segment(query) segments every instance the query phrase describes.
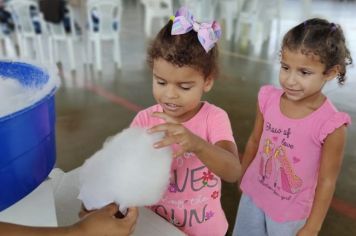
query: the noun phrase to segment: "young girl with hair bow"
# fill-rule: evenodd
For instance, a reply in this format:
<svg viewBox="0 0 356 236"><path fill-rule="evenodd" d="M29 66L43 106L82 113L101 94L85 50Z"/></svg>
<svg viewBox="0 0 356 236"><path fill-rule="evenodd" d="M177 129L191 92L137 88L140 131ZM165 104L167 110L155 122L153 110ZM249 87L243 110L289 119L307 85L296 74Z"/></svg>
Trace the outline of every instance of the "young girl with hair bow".
<svg viewBox="0 0 356 236"><path fill-rule="evenodd" d="M158 148L166 146L171 146L174 152L174 158L171 168L170 183L162 199L155 205L150 207L153 211L189 235L202 235L223 236L227 233L228 224L220 203L221 189L221 179L230 182L234 182L239 178L240 170L237 147L235 143L228 115L224 110L206 101L201 100L203 94L210 91L218 74L218 49L216 43L222 34L218 22L208 23L197 23L187 8L183 7L178 10L174 19L170 20L161 30L153 41L148 51L148 62L153 72L153 95L157 104L139 112L132 122L131 126L147 127L149 133L165 132L164 138L153 145Z"/></svg>

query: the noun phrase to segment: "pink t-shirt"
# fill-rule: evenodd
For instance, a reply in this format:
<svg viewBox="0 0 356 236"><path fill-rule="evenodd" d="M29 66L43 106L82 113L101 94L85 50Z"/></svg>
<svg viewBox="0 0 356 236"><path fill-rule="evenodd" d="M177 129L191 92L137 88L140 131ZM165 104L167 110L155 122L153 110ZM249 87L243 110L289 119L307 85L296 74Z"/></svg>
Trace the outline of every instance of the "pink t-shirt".
<svg viewBox="0 0 356 236"><path fill-rule="evenodd" d="M305 219L309 216L313 203L318 176L322 146L326 137L336 129L346 124L350 124L351 120L348 114L338 111L328 99L315 111L304 118L298 119L292 119L283 115L280 110L280 101L283 91L272 86L268 85L261 88L258 97L259 107L264 119L264 126L257 153L242 179L241 188L243 192L252 198L254 203L260 208L272 219L278 222L284 222Z"/></svg>
<svg viewBox="0 0 356 236"><path fill-rule="evenodd" d="M150 207L152 210L190 236L202 236L200 235L223 236L227 233L228 224L220 203L221 189L221 179L213 173L198 159L194 153L186 153L182 156L174 159L172 163L171 170L170 184L162 199L155 205ZM214 144L219 141L225 140L235 142L233 136L229 119L227 113L223 110L205 101L204 104L198 113L188 121L183 124L187 129L208 142ZM150 116L155 111L163 112L160 105L155 105L138 113L130 126L151 127L165 122L161 119ZM172 147L175 151L178 147L174 145Z"/></svg>

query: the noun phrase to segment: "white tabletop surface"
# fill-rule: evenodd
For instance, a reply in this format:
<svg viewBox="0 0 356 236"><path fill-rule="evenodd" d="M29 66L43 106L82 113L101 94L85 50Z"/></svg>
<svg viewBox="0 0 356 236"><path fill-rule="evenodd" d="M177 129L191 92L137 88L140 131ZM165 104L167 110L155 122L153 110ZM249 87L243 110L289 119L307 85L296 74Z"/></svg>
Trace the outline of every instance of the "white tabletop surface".
<svg viewBox="0 0 356 236"><path fill-rule="evenodd" d="M51 181L47 180L41 184L33 191L28 195L13 205L6 209L0 212L0 221L25 225L34 226L57 226L57 222L55 206L52 185Z"/></svg>
<svg viewBox="0 0 356 236"><path fill-rule="evenodd" d="M78 176L79 168L66 173L59 169L54 169L50 174L50 180L45 181L30 194L18 202L0 213L0 221L33 226L60 226L71 225L79 220L78 215L81 206L81 202L77 198L79 191L79 183ZM139 216L133 236L183 236L185 234L159 216L142 206L139 210Z"/></svg>

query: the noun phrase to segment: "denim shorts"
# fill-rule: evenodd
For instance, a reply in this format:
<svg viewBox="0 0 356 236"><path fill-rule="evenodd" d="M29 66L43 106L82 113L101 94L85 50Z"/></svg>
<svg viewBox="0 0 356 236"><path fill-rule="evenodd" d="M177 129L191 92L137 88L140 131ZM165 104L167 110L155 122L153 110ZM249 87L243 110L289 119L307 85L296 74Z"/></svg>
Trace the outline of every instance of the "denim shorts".
<svg viewBox="0 0 356 236"><path fill-rule="evenodd" d="M274 221L270 218L259 208L255 205L249 196L242 194L240 201L235 224L232 236L295 236L300 228L304 226L306 219L295 221L290 221L281 223Z"/></svg>

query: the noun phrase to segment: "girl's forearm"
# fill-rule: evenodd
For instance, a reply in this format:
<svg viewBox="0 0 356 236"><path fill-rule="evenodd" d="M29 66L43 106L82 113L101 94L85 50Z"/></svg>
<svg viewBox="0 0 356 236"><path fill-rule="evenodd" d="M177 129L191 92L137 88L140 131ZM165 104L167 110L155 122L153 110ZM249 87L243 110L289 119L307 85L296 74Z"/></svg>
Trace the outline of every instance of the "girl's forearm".
<svg viewBox="0 0 356 236"><path fill-rule="evenodd" d="M259 142L258 142L251 137L250 137L246 145L244 153L242 157L241 172L241 179L249 166L255 157L258 150Z"/></svg>
<svg viewBox="0 0 356 236"><path fill-rule="evenodd" d="M241 172L241 166L239 160L236 146L231 142L227 141L223 141L219 142L215 145L213 145L203 140L200 144L195 153L202 162L213 172L222 179L227 182L231 182L232 183L237 181L240 176ZM231 151L228 149L232 149ZM224 147L229 146L231 147Z"/></svg>
<svg viewBox="0 0 356 236"><path fill-rule="evenodd" d="M324 220L328 211L330 204L332 200L333 194L335 190L336 181L328 180L324 180L326 181L320 181L317 186L312 209L310 215L307 220L304 226L306 228L310 230L310 231L319 232L322 226Z"/></svg>
<svg viewBox="0 0 356 236"><path fill-rule="evenodd" d="M43 227L34 227L19 225L7 223L1 223L0 221L0 232L4 233L4 235L11 236L20 236L24 235L29 236L59 236L76 235L75 233L74 235L73 227L65 227L55 228L47 227L49 228Z"/></svg>
<svg viewBox="0 0 356 236"><path fill-rule="evenodd" d="M324 143L322 151L321 162L319 170L318 180L313 203L312 209L310 215L307 220L304 228L319 232L321 228L331 202L335 189L337 178L339 174L341 167L346 137L346 130L345 126L342 126L334 131L334 132L327 137Z"/></svg>

